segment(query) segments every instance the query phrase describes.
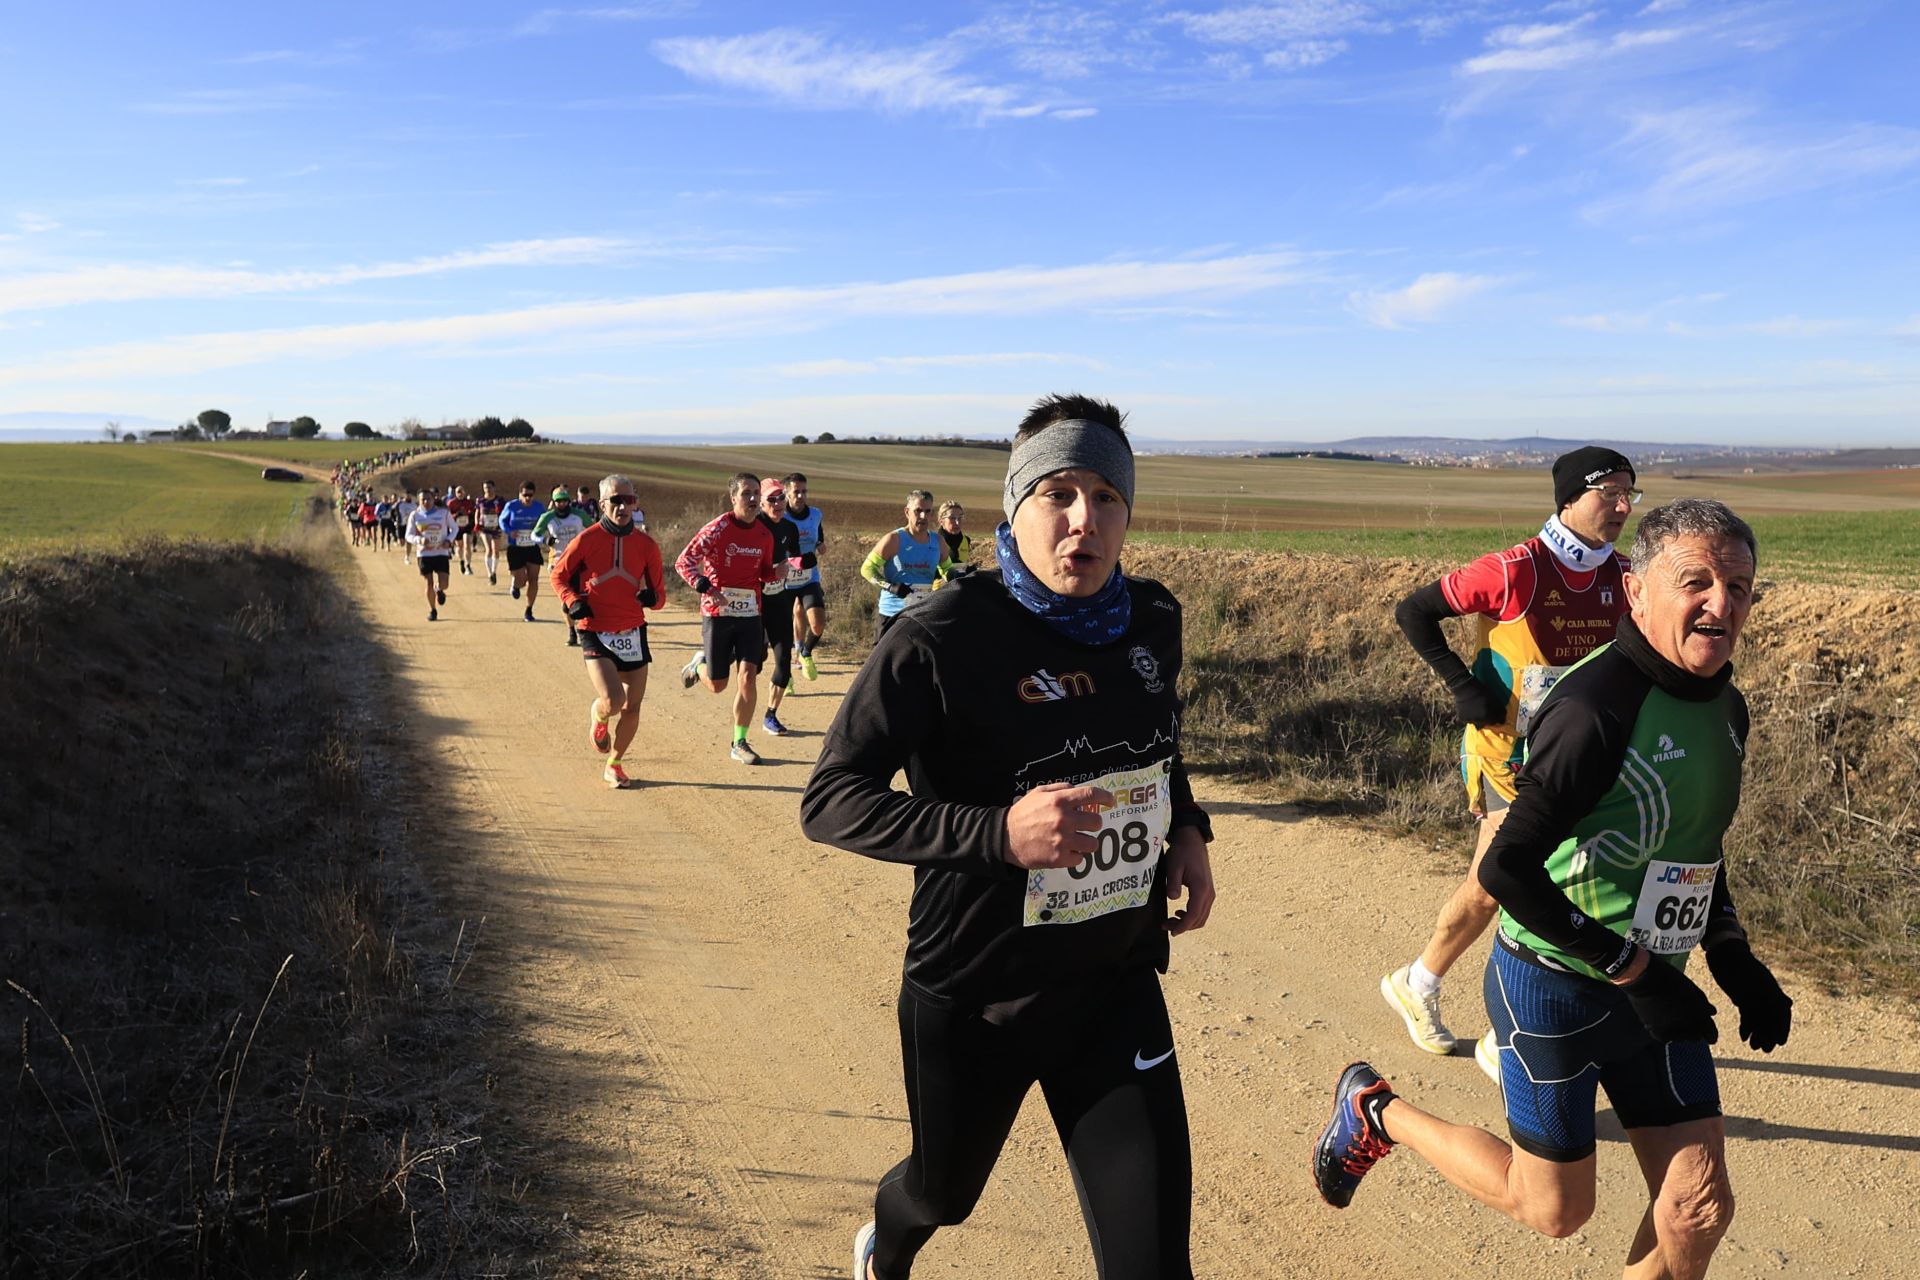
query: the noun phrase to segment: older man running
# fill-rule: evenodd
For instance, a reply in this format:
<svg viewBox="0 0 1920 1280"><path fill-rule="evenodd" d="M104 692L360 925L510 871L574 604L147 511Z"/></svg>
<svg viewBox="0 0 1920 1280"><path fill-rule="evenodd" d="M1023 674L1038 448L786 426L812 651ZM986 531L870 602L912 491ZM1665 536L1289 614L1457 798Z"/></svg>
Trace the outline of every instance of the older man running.
<svg viewBox="0 0 1920 1280"><path fill-rule="evenodd" d="M1635 1280L1691 1280L1704 1274L1734 1210L1714 1060L1715 1008L1685 971L1692 951L1704 946L1708 971L1738 1011L1741 1038L1766 1053L1789 1038L1792 1002L1750 948L1729 888L1722 841L1737 808L1749 723L1746 701L1732 683L1732 654L1753 600L1757 545L1751 528L1718 501L1685 498L1649 512L1638 527L1625 587L1630 611L1611 641L1559 678L1536 714L1514 804L1480 867L1480 883L1501 904L1500 929L1483 988L1494 1027L1511 1145L1480 1129L1446 1122L1403 1099L1364 1061L1348 1066L1335 1088L1334 1113L1313 1151L1316 1182L1328 1204L1347 1206L1364 1175L1397 1144L1410 1146L1469 1196L1544 1234L1564 1238L1586 1224L1596 1204L1595 1089L1604 1087L1640 1167L1650 1199L1628 1251L1624 1275Z"/></svg>

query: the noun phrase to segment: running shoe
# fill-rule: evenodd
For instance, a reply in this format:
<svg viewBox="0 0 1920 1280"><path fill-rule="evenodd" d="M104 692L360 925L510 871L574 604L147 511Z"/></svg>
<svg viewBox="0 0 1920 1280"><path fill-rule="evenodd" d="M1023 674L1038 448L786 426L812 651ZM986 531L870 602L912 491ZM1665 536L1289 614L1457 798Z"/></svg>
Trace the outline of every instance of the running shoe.
<svg viewBox="0 0 1920 1280"><path fill-rule="evenodd" d="M763 730L771 736L784 736L789 732L775 714L768 712L763 719Z"/></svg>
<svg viewBox="0 0 1920 1280"><path fill-rule="evenodd" d="M446 602L446 592L443 588L436 591L437 604L444 605Z"/></svg>
<svg viewBox="0 0 1920 1280"><path fill-rule="evenodd" d="M566 643L568 647L579 647L579 642L577 634L573 632L569 632Z"/></svg>
<svg viewBox="0 0 1920 1280"><path fill-rule="evenodd" d="M490 585L497 585L497 571L490 569L488 574Z"/></svg>
<svg viewBox="0 0 1920 1280"><path fill-rule="evenodd" d="M1502 1084L1502 1069L1499 1058L1499 1048L1494 1030L1489 1030L1485 1035L1475 1042L1474 1058L1480 1067L1497 1086Z"/></svg>
<svg viewBox="0 0 1920 1280"><path fill-rule="evenodd" d="M629 789L635 785L635 781L627 775L620 763L609 762L603 772L603 779L610 789Z"/></svg>
<svg viewBox="0 0 1920 1280"><path fill-rule="evenodd" d="M682 668L680 674L684 689L691 689L699 680L698 670L702 659L698 655Z"/></svg>
<svg viewBox="0 0 1920 1280"><path fill-rule="evenodd" d="M1423 995L1412 988L1409 979L1410 966L1404 966L1381 978L1380 988L1383 998L1401 1015L1416 1046L1427 1052L1442 1056L1452 1054L1458 1040L1440 1019L1438 991Z"/></svg>
<svg viewBox="0 0 1920 1280"><path fill-rule="evenodd" d="M856 1235L853 1248L853 1259L852 1280L870 1280L869 1265L875 1251L877 1232L877 1223L870 1221L860 1228Z"/></svg>
<svg viewBox="0 0 1920 1280"><path fill-rule="evenodd" d="M730 750L730 758L736 762L746 765L752 765L761 763L761 757L745 740L734 741Z"/></svg>
<svg viewBox="0 0 1920 1280"><path fill-rule="evenodd" d="M521 589L519 584L515 583L511 588L510 594L512 599L519 600L521 593Z"/></svg>
<svg viewBox="0 0 1920 1280"><path fill-rule="evenodd" d="M1314 1179L1325 1202L1336 1208L1348 1207L1361 1179L1378 1160L1388 1155L1394 1145L1377 1123L1378 1110L1394 1096L1390 1087L1366 1062L1356 1062L1346 1067L1335 1086L1333 1115L1317 1141L1313 1159Z"/></svg>
<svg viewBox="0 0 1920 1280"><path fill-rule="evenodd" d="M438 620L437 608L430 607L428 618L428 621L432 622Z"/></svg>
<svg viewBox="0 0 1920 1280"><path fill-rule="evenodd" d="M610 751L611 738L608 723L599 717L597 711L598 698L590 702L589 710L590 720L590 741L595 750L603 754Z"/></svg>
<svg viewBox="0 0 1920 1280"><path fill-rule="evenodd" d="M814 681L818 679L818 669L815 659L810 655L804 655L800 659L802 672L809 681Z"/></svg>
<svg viewBox="0 0 1920 1280"><path fill-rule="evenodd" d="M525 621L530 622L536 621L530 604L525 610L523 616Z"/></svg>

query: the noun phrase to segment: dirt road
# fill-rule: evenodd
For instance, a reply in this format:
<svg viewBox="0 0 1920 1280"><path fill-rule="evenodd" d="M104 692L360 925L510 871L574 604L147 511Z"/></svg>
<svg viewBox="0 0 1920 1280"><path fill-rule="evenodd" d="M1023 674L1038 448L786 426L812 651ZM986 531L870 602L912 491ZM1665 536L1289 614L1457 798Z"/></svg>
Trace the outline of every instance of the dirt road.
<svg viewBox="0 0 1920 1280"><path fill-rule="evenodd" d="M547 1175L531 1192L567 1207L602 1276L844 1276L852 1231L869 1216L873 1184L908 1144L893 1013L910 873L807 843L797 829L797 797L851 670L834 660L784 708L791 738L753 736L767 764L748 769L727 760L726 700L680 689L675 671L699 639L687 592L653 626L654 678L629 766L647 785L624 794L604 790L586 732L587 683L546 593L530 626L503 585L456 575L439 623L427 623L417 573L394 553L359 553L368 623L393 654L400 704L440 785L410 816L412 831L481 942L473 971L512 1011L495 1066L521 1138L538 1146ZM1410 1097L1446 1117L1499 1126L1499 1098L1468 1056L1437 1060L1416 1050L1377 993L1378 976L1413 952L1451 883L1418 847L1354 832L1203 781L1221 897L1209 928L1177 941L1166 986L1194 1128L1196 1274L1212 1277L1616 1276L1645 1195L1618 1127L1602 1114L1600 1212L1568 1241L1540 1239L1467 1201L1409 1152L1381 1165L1346 1212L1324 1207L1307 1177L1308 1151L1342 1065L1367 1055ZM1906 1276L1920 1231L1920 1052L1911 1015L1835 998L1788 976L1797 1011L1792 1044L1769 1058L1723 1041L1718 1051L1739 1209L1715 1276ZM1093 1272L1071 1185L1042 1107L1033 1099L971 1224L936 1236L916 1274L928 1277L1089 1277ZM1457 1030L1483 1030L1477 995L1483 949L1458 970L1449 1007Z"/></svg>

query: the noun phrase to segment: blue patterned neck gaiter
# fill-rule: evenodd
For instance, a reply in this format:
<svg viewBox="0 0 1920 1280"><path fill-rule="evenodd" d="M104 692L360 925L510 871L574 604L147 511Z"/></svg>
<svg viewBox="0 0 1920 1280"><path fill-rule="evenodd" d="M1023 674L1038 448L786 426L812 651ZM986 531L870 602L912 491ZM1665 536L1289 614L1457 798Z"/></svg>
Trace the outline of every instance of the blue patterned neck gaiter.
<svg viewBox="0 0 1920 1280"><path fill-rule="evenodd" d="M1048 588L1021 560L1008 522L1003 521L994 532L1002 581L1013 598L1061 635L1089 647L1114 642L1127 632L1131 617L1131 597L1118 564L1106 585L1092 597L1080 598L1061 595Z"/></svg>

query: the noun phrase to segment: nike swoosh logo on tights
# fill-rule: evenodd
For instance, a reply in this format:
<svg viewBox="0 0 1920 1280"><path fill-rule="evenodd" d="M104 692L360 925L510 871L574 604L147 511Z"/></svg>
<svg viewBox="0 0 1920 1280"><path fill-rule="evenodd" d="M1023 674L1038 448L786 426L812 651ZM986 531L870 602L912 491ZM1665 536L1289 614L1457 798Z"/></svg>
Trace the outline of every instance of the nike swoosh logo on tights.
<svg viewBox="0 0 1920 1280"><path fill-rule="evenodd" d="M1135 1069L1145 1071L1165 1061L1173 1055L1174 1049L1170 1048L1163 1053L1150 1059L1144 1057L1141 1051L1137 1051L1133 1063Z"/></svg>

